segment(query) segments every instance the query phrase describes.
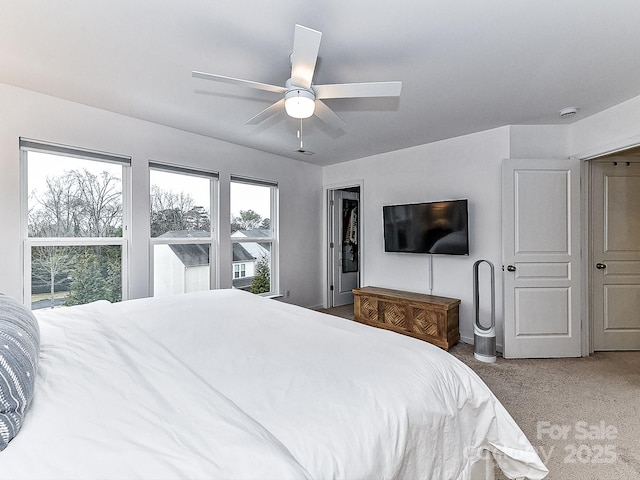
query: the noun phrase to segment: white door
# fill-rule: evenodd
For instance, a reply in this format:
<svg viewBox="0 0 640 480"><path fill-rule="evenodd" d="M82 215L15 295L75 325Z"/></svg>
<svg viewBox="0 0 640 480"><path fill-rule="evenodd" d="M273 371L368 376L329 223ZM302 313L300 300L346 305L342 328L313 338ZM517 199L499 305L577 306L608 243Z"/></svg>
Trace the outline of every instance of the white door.
<svg viewBox="0 0 640 480"><path fill-rule="evenodd" d="M504 160L502 168L502 193L504 316L504 358L576 357L581 355L580 282L580 170L578 160Z"/></svg>
<svg viewBox="0 0 640 480"><path fill-rule="evenodd" d="M617 157L602 161L597 161L592 164L592 188L591 192L592 204L591 220L592 232L591 278L593 333L593 350L640 350L640 163L629 162L629 158Z"/></svg>
<svg viewBox="0 0 640 480"><path fill-rule="evenodd" d="M331 300L332 307L354 303L352 289L359 287L359 267L360 259L358 218L359 214L359 195L356 191L334 190L331 194L331 213L332 223L330 244L332 260L332 273L330 282Z"/></svg>

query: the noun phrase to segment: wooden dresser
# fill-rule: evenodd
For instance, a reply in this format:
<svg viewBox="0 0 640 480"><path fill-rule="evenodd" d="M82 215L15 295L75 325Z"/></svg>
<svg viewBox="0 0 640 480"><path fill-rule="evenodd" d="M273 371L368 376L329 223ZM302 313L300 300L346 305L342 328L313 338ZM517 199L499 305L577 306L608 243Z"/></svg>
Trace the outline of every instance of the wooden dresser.
<svg viewBox="0 0 640 480"><path fill-rule="evenodd" d="M362 288L353 290L354 298L354 320L369 325L382 328L430 342L447 350L459 341L459 299L367 286Z"/></svg>

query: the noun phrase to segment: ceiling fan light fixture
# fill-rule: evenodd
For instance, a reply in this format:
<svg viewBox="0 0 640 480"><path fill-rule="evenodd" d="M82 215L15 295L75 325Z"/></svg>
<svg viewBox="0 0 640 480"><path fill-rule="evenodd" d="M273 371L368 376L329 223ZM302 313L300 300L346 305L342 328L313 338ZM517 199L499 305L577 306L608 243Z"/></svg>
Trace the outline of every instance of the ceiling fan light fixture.
<svg viewBox="0 0 640 480"><path fill-rule="evenodd" d="M293 118L302 119L311 117L313 115L315 108L315 96L311 91L301 88L297 88L286 91L285 95L285 109L287 114Z"/></svg>

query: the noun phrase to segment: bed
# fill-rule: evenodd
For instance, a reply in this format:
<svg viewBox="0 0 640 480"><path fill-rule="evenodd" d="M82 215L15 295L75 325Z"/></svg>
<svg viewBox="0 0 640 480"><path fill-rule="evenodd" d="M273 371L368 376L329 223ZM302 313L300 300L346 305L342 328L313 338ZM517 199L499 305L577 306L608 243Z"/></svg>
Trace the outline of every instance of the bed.
<svg viewBox="0 0 640 480"><path fill-rule="evenodd" d="M510 478L543 478L548 472L528 440L490 390L469 368L440 348L412 338L236 290L219 290L134 300L111 304L103 301L80 306L36 312L39 335L39 353L32 398L25 407L17 435L0 452L0 479L435 479L469 479L492 474L492 461Z"/></svg>

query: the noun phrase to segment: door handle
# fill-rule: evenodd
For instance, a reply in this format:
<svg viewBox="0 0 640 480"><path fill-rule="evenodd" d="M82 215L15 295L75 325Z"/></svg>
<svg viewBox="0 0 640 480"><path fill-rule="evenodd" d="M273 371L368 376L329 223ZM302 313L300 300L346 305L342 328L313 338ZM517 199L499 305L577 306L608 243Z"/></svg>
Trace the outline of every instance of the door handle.
<svg viewBox="0 0 640 480"><path fill-rule="evenodd" d="M514 272L516 271L516 267L512 265L508 265L507 267L507 271L510 272Z"/></svg>
<svg viewBox="0 0 640 480"><path fill-rule="evenodd" d="M606 269L607 267L607 265L603 263L596 263L595 267L598 269Z"/></svg>

